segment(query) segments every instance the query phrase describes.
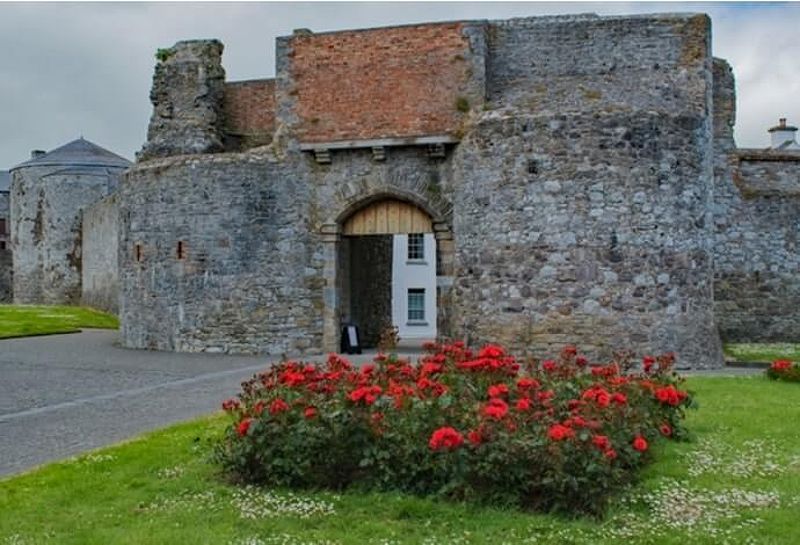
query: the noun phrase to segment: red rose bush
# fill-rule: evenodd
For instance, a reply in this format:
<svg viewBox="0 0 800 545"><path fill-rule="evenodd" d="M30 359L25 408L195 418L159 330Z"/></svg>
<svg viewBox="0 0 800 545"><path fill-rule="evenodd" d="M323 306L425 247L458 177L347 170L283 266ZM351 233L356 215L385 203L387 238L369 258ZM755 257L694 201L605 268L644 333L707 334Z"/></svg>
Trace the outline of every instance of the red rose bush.
<svg viewBox="0 0 800 545"><path fill-rule="evenodd" d="M800 382L800 365L794 364L789 360L775 360L766 371L767 377L774 380L779 380L791 382Z"/></svg>
<svg viewBox="0 0 800 545"><path fill-rule="evenodd" d="M685 438L683 415L693 401L672 369L673 357L645 358L641 369L635 370L625 357L606 365L592 365L571 346L564 349L557 360L521 362L498 345L487 345L476 353L458 343L426 345L427 353L416 363L382 355L359 369L342 356L332 355L322 364L284 362L244 383L239 397L222 403L233 420L217 450L217 457L226 469L243 480L277 486L396 490L547 510L601 513L613 493L635 477L638 469L650 459L653 442Z"/></svg>

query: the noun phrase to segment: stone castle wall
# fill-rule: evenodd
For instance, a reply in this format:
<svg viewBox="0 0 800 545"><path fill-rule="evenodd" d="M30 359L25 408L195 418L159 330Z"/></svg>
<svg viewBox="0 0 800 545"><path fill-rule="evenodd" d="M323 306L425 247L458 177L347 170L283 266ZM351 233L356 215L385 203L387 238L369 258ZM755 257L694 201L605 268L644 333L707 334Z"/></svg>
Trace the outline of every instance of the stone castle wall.
<svg viewBox="0 0 800 545"><path fill-rule="evenodd" d="M7 233L10 229L9 230L10 197L10 193L5 191L0 191L0 219L4 219L6 221L6 225L4 229L0 230L0 241L7 241Z"/></svg>
<svg viewBox="0 0 800 545"><path fill-rule="evenodd" d="M619 19L589 17L539 19L504 22L490 32L489 94L494 111L481 116L456 150L456 194L453 237L456 242L455 326L476 342L496 340L540 353L574 341L594 355L607 356L614 350L630 348L638 352L674 350L682 366L717 366L722 360L712 307L712 260L706 230L712 178L708 94L711 86L708 21L705 17L662 17ZM592 54L580 54L590 42ZM669 96L659 96L664 88L670 88ZM642 94L641 88L659 90Z"/></svg>
<svg viewBox="0 0 800 545"><path fill-rule="evenodd" d="M274 101L274 138L269 146L233 153L250 145L229 145L232 125L268 127L273 112L268 81L224 85L218 42L180 42L155 69L153 118L140 162L125 175L120 192L120 268L122 339L125 346L191 351L306 353L337 349L340 321L351 306L347 278L350 259L339 229L350 214L379 199L390 198L412 202L431 217L438 244L437 309L439 333L477 343L494 340L544 356L566 343L576 343L598 358L627 347L639 353L675 350L682 366L713 367L723 363L716 321L726 330L737 310L722 303L735 277L724 269L743 270L734 229L720 220L744 212L743 233L771 257L762 259L769 270L796 268L796 213L786 196L793 186L791 165L737 156L727 129L734 104L725 87L724 63L711 63L709 18L693 14L625 17L573 16L423 25L316 35L302 31L278 40ZM780 218L772 250L764 250L769 230L758 205ZM756 208L735 185L722 183L727 176L759 187ZM431 149L415 138L448 135ZM324 149L332 142L350 142L349 149ZM162 116L178 110L184 122Z"/></svg>
<svg viewBox="0 0 800 545"><path fill-rule="evenodd" d="M431 159L416 149L393 149L387 162L374 162L368 150L341 151L333 165L317 165L309 154L292 153L280 160L268 151L168 158L140 164L126 173L120 188L120 236L121 340L126 347L168 350L241 352L279 354L319 353L320 349L337 350L339 321L347 311L339 303L342 294L335 289L337 276L328 276L341 248L339 235L324 236L326 226L336 225L358 206L384 196L402 197L424 205L433 216L444 217L450 212L442 195L449 162ZM177 259L177 243L182 241L187 256ZM136 261L137 243L143 259Z"/></svg>
<svg viewBox="0 0 800 545"><path fill-rule="evenodd" d="M13 274L12 256L9 238L5 232L0 231L0 241L5 242L5 249L0 248L0 303L8 303L12 302ZM0 218L5 219L6 223L5 230L9 230L9 214L10 210L9 193L0 190Z"/></svg>
<svg viewBox="0 0 800 545"><path fill-rule="evenodd" d="M12 247L25 249L14 254L14 302L20 304L79 304L81 300L81 273L82 253L81 218L83 209L106 196L116 187L121 168L91 167L25 166L12 170L11 200Z"/></svg>
<svg viewBox="0 0 800 545"><path fill-rule="evenodd" d="M84 209L82 216L82 237L81 304L116 314L119 308L118 263L119 208L118 195L114 193Z"/></svg>
<svg viewBox="0 0 800 545"><path fill-rule="evenodd" d="M714 69L715 145L715 194L713 210L715 277L715 308L721 336L724 340L744 342L774 341L797 342L800 330L800 225L800 153L786 153L764 150L745 150L736 148L733 138L733 127L735 120L735 96L732 70L724 61L716 60Z"/></svg>
<svg viewBox="0 0 800 545"><path fill-rule="evenodd" d="M309 227L310 201L302 163L278 162L270 155L232 154L163 159L139 165L127 172L120 189L120 235L121 339L126 347L166 350L292 354L318 352L321 345L322 323L321 277L322 257L316 250ZM183 243L184 257L178 255L178 242Z"/></svg>
<svg viewBox="0 0 800 545"><path fill-rule="evenodd" d="M0 250L0 303L11 303L13 299L13 274L12 253L10 249Z"/></svg>

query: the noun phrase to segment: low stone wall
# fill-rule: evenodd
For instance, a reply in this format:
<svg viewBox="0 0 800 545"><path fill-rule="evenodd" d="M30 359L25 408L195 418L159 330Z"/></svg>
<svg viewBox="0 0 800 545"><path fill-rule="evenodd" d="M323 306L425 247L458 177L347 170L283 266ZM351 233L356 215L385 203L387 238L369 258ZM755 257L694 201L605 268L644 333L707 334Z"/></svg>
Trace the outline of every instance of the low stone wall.
<svg viewBox="0 0 800 545"><path fill-rule="evenodd" d="M115 193L84 209L82 220L82 290L81 304L116 314L119 308L118 265L118 228L119 218L118 195Z"/></svg>
<svg viewBox="0 0 800 545"><path fill-rule="evenodd" d="M791 154L750 150L740 150L732 156L730 191L717 201L717 227L724 226L718 231L715 270L715 302L720 332L724 340L747 342L800 342L800 224L800 153Z"/></svg>
<svg viewBox="0 0 800 545"><path fill-rule="evenodd" d="M800 212L800 154L757 149L737 149L733 137L733 127L735 123L735 87L732 69L725 61L715 58L713 95L714 115L715 179L712 232L714 244L714 307L720 334L725 341L752 342L782 341L797 342L800 338Z"/></svg>

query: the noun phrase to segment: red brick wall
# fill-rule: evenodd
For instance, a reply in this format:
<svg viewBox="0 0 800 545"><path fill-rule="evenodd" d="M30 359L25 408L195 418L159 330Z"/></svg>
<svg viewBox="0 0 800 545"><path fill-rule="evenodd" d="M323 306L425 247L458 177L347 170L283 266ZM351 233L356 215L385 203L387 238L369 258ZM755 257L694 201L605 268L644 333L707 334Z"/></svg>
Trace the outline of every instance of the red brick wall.
<svg viewBox="0 0 800 545"><path fill-rule="evenodd" d="M295 99L295 111L299 118L298 137L301 142L310 142L449 134L458 132L463 114L457 107L458 98L465 94L471 76L469 40L462 34L463 23L448 23L319 34L291 36L290 73L293 85L289 92Z"/></svg>
<svg viewBox="0 0 800 545"><path fill-rule="evenodd" d="M240 82L226 83L224 101L225 127L226 132L232 135L242 137L248 144L253 145L270 142L275 126L275 80L255 80Z"/></svg>

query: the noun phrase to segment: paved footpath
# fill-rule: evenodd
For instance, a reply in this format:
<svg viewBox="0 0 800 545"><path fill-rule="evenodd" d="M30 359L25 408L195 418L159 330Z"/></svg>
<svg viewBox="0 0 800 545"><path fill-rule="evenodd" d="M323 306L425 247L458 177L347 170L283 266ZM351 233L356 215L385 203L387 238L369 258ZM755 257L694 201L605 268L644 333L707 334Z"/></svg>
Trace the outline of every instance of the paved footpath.
<svg viewBox="0 0 800 545"><path fill-rule="evenodd" d="M115 346L116 331L88 330L78 334L0 340L0 477L25 470L46 462L60 459L129 438L140 433L213 412L219 408L222 400L237 393L241 382L268 366L268 357L234 356L210 354L181 354L123 349Z"/></svg>
<svg viewBox="0 0 800 545"><path fill-rule="evenodd" d="M20 472L46 462L64 458L126 439L146 431L207 414L219 409L221 401L236 394L241 382L268 366L268 357L235 356L208 354L183 354L122 349L116 346L116 331L88 330L78 334L0 340L0 477ZM752 374L754 370L725 370L707 374ZM369 358L368 353L355 361Z"/></svg>

